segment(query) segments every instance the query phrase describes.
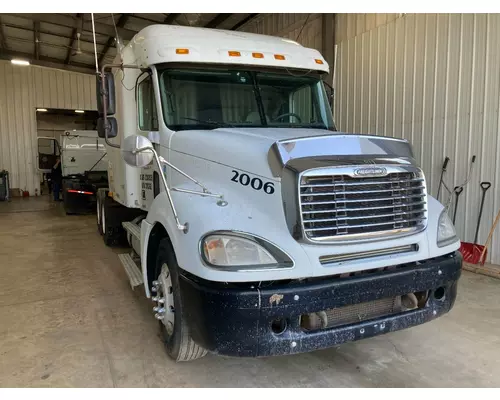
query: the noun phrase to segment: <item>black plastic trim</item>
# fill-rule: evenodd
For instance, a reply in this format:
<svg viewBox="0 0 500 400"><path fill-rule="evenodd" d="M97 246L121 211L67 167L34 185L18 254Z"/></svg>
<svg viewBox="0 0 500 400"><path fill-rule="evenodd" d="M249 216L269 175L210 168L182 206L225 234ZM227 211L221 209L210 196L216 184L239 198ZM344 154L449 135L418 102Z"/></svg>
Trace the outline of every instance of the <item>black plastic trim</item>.
<svg viewBox="0 0 500 400"><path fill-rule="evenodd" d="M185 316L193 339L201 346L214 353L231 356L254 357L301 353L331 347L339 344L406 328L427 322L448 312L453 306L456 297L457 283L461 274L462 258L459 251L446 256L427 260L411 268L404 268L356 277L337 279L328 279L306 284L294 283L273 285L268 288L256 285L245 288L230 286L223 288L220 284L197 279L182 271L180 275L180 285ZM417 292L437 289L445 287L445 297L438 301L431 295L423 308L355 324L311 332L304 331L300 326L300 315L352 304ZM279 335L274 334L271 329L272 320L286 317L288 329Z"/></svg>

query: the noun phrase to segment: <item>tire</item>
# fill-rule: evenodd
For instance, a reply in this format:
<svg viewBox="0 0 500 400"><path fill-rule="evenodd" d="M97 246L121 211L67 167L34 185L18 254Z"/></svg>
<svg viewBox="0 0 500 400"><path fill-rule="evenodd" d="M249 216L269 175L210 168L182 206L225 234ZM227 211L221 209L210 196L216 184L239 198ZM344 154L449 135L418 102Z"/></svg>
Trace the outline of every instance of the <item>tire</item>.
<svg viewBox="0 0 500 400"><path fill-rule="evenodd" d="M104 197L101 202L101 227L103 240L106 246L112 246L115 241L113 235L112 228L110 228L110 222L108 219L108 214L109 216L108 209L109 199L106 197Z"/></svg>
<svg viewBox="0 0 500 400"><path fill-rule="evenodd" d="M157 254L155 276L158 280L163 265L167 263L170 274L173 293L174 311L174 323L173 332L169 334L163 321L159 320L160 337L164 343L168 356L176 362L187 361L191 361L202 357L206 355L207 351L195 343L191 337L189 332L189 328L184 317L179 282L179 277L178 273L179 269L171 244L168 238L164 238L160 242Z"/></svg>

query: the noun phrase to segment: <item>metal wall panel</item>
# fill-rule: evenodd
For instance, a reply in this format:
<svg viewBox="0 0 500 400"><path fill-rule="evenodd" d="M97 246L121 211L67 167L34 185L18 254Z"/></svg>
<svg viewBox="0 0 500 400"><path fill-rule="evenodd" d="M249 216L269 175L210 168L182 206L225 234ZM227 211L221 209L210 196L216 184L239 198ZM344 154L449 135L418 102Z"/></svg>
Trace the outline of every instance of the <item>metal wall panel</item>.
<svg viewBox="0 0 500 400"><path fill-rule="evenodd" d="M403 15L404 14L393 14L381 13L353 14L337 13L335 21L335 44L340 43L354 37L370 31L380 26L388 23Z"/></svg>
<svg viewBox="0 0 500 400"><path fill-rule="evenodd" d="M500 207L500 138L499 98L500 88L500 14L407 14L391 19L387 17L374 22L367 16L338 14L337 19L337 38L349 38L338 42L336 81L335 119L340 130L405 138L412 143L417 158L426 174L430 193L435 196L438 188L441 166L445 156L451 157L445 182L452 188L465 180L469 162L474 154L477 158L471 181L461 197L456 222L457 231L462 240L473 242L480 201L479 182L490 181L493 185L487 195L478 242L484 243L493 220ZM500 265L500 230L497 231L490 249L492 262Z"/></svg>
<svg viewBox="0 0 500 400"><path fill-rule="evenodd" d="M96 110L95 76L34 66L16 66L4 61L0 61L0 169L9 170L11 187L29 191L31 196L40 190L40 178L36 168L37 143L36 108L51 108Z"/></svg>
<svg viewBox="0 0 500 400"><path fill-rule="evenodd" d="M241 28L240 31L283 37L299 42L303 46L316 49L322 51L322 25L321 14L290 14L264 14Z"/></svg>

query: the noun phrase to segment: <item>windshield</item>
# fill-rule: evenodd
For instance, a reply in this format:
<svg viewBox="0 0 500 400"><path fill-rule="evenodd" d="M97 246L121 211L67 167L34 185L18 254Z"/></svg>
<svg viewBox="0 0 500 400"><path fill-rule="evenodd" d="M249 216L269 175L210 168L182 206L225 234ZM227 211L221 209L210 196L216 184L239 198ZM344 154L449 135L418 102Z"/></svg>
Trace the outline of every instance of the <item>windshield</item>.
<svg viewBox="0 0 500 400"><path fill-rule="evenodd" d="M165 69L160 72L160 86L163 114L167 126L172 130L201 129L214 129L220 127L291 127L327 129L333 129L333 122L328 100L320 76L315 74L300 75L288 73L262 72L234 69Z"/></svg>

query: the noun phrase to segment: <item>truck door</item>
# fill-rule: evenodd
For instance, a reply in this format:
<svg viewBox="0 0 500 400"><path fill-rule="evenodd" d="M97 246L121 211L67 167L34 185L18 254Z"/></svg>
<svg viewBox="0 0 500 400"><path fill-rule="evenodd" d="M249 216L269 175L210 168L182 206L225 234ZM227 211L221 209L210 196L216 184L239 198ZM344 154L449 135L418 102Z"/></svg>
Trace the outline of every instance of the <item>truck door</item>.
<svg viewBox="0 0 500 400"><path fill-rule="evenodd" d="M149 73L145 73L139 77L137 85L137 92L138 130L138 134L145 136L151 139L151 136L158 135L158 118L152 77ZM159 192L159 187L154 187L159 185L158 173L156 165L154 163L141 169L140 179L141 209L148 210L154 198ZM158 144L153 143L158 153L159 151Z"/></svg>
<svg viewBox="0 0 500 400"><path fill-rule="evenodd" d="M60 156L60 149L58 141L54 138L48 137L38 137L37 142L38 148L37 161L36 165L38 170L43 173L49 173L52 171L52 167L55 165L57 157Z"/></svg>

